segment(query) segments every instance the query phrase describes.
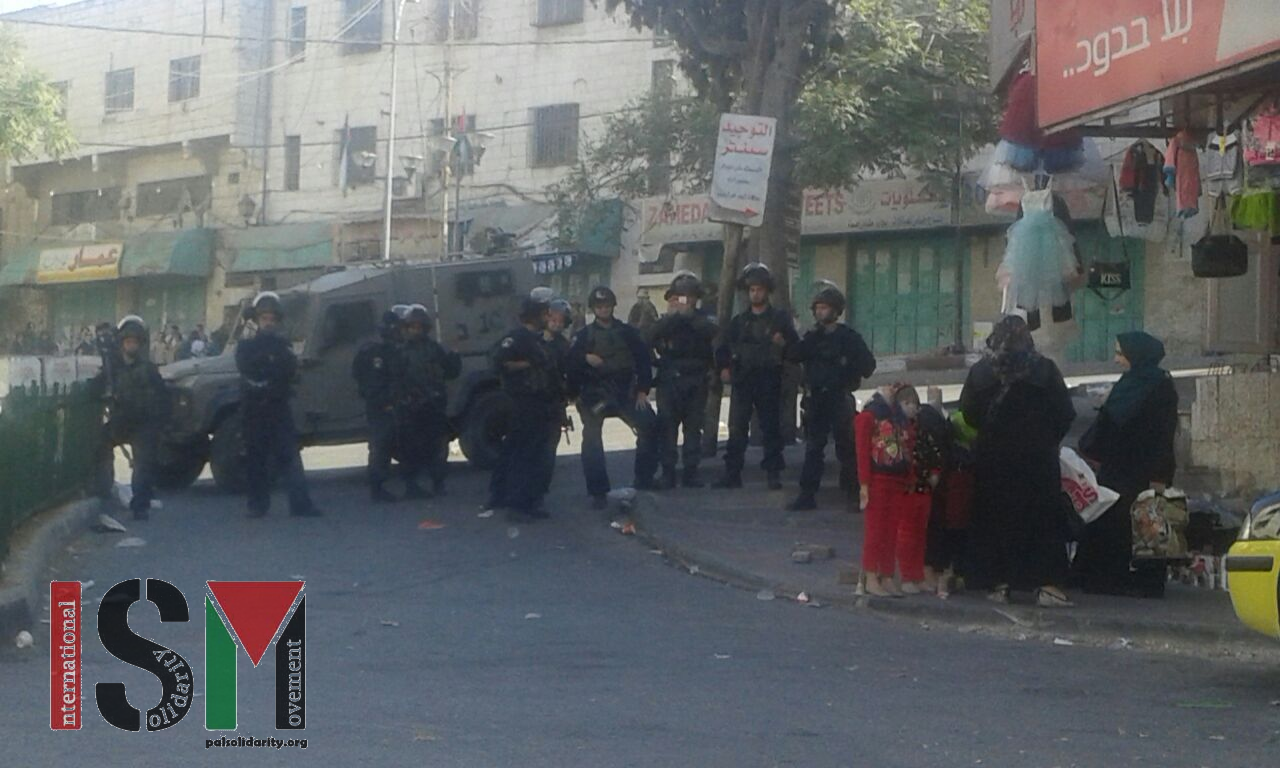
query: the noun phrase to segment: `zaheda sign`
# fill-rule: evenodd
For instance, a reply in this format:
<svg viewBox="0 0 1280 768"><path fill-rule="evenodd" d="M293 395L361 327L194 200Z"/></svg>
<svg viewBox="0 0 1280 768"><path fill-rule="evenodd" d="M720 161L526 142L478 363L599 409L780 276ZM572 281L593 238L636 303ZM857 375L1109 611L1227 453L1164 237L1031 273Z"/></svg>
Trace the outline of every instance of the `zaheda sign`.
<svg viewBox="0 0 1280 768"><path fill-rule="evenodd" d="M146 596L141 593L142 579L129 579L107 590L97 610L98 638L113 657L154 675L162 686L161 699L144 713L130 705L123 682L96 682L94 695L98 711L106 722L125 731L159 731L180 723L190 712L199 685L204 697L206 731L237 729L238 642L256 668L271 645L275 644L275 729L280 730L305 730L305 600L302 581L266 582L208 581L205 599L205 661L202 681L181 653L136 633L129 627L128 612L142 598L156 605L162 623L190 621L188 603L182 592L166 581L146 578ZM82 702L88 686L83 678L81 582L54 581L50 586L50 729L79 730L83 724Z"/></svg>

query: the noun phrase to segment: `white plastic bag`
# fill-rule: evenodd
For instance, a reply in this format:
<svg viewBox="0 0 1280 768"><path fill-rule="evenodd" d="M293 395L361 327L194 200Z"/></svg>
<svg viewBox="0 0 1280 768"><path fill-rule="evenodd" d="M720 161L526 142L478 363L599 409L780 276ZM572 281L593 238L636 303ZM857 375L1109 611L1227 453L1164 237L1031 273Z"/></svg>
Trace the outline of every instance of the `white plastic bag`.
<svg viewBox="0 0 1280 768"><path fill-rule="evenodd" d="M1120 494L1099 484L1093 471L1085 461L1072 449L1063 446L1060 450L1060 474L1063 491L1070 497L1074 509L1087 524L1096 520L1119 500Z"/></svg>

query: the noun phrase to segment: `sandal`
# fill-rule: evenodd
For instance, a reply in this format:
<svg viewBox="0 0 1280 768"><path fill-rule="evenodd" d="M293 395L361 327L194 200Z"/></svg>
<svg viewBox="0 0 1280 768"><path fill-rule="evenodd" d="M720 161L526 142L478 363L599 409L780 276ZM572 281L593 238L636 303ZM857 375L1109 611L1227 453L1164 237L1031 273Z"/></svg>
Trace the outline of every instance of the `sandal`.
<svg viewBox="0 0 1280 768"><path fill-rule="evenodd" d="M1064 595L1054 590L1050 590L1042 588L1036 591L1036 595L1037 605L1043 608L1066 608L1075 607L1075 603L1070 600Z"/></svg>
<svg viewBox="0 0 1280 768"><path fill-rule="evenodd" d="M999 585L990 591L986 597L989 601L1001 604L1009 604L1009 599L1010 587L1007 585Z"/></svg>

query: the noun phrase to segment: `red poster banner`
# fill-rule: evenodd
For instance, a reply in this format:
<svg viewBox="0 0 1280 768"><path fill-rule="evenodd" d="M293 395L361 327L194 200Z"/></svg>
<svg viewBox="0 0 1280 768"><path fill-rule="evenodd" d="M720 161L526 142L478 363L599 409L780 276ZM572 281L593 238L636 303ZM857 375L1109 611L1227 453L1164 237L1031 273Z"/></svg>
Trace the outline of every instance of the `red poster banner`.
<svg viewBox="0 0 1280 768"><path fill-rule="evenodd" d="M1036 48L1038 83L1038 119L1041 127L1052 127L1097 113L1136 98L1165 91L1248 60L1280 50L1280 14L1273 0L1057 0L1037 3Z"/></svg>
<svg viewBox="0 0 1280 768"><path fill-rule="evenodd" d="M81 581L52 581L50 587L50 727L54 730L80 730L82 723L82 672L81 637L82 628Z"/></svg>

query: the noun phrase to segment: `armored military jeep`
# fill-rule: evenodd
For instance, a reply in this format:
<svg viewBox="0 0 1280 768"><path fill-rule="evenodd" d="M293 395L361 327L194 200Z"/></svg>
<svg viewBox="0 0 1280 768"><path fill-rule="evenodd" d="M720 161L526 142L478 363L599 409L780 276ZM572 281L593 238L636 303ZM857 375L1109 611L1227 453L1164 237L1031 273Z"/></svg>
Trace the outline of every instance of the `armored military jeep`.
<svg viewBox="0 0 1280 768"><path fill-rule="evenodd" d="M358 348L377 337L379 320L386 309L401 303L423 303L435 316L434 338L463 357L462 375L450 383L448 409L451 430L471 464L486 469L493 466L511 408L487 359L492 347L516 321L519 302L533 288L533 271L529 260L512 258L456 262L349 266L279 294L286 314L284 324L298 356L300 373L292 403L300 441L304 446L354 443L367 440L366 414L350 369ZM217 486L232 493L244 489L245 464L239 407L240 389L234 358L235 344L246 326L241 320L219 356L180 361L161 369L172 398L172 416L162 440L158 481L163 487L180 488L193 483L208 462Z"/></svg>

